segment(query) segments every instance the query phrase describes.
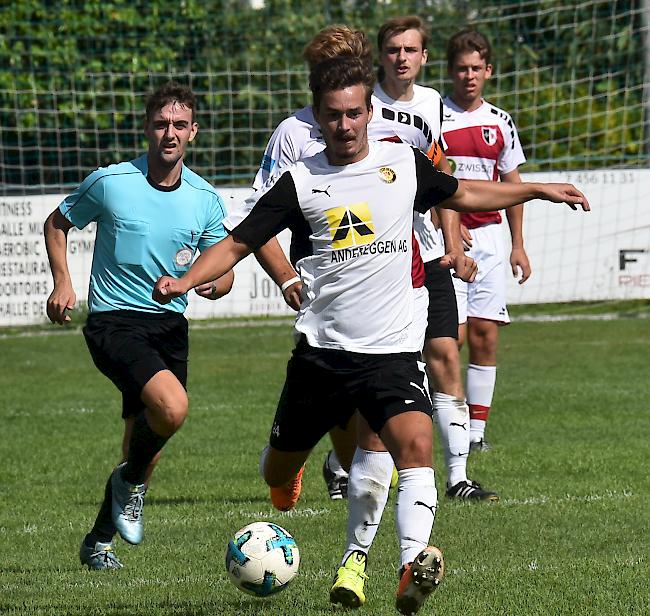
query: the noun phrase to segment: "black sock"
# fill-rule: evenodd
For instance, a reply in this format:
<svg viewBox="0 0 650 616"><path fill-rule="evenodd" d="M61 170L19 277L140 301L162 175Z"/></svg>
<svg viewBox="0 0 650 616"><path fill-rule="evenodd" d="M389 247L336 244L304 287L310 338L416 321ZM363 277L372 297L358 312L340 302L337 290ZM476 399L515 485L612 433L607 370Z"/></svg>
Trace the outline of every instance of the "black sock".
<svg viewBox="0 0 650 616"><path fill-rule="evenodd" d="M135 420L131 437L129 444L129 451L126 465L122 468L122 478L126 481L132 484L140 484L144 483L147 468L152 460L161 449L167 441L169 437L164 437L157 434L152 430L147 421L144 412L141 412Z"/></svg>
<svg viewBox="0 0 650 616"><path fill-rule="evenodd" d="M88 547L93 547L97 541L104 543L111 542L116 532L116 529L112 521L112 516L111 512L112 506L112 496L111 479L109 476L105 489L104 499L102 503L94 525L90 533L86 535L84 542Z"/></svg>

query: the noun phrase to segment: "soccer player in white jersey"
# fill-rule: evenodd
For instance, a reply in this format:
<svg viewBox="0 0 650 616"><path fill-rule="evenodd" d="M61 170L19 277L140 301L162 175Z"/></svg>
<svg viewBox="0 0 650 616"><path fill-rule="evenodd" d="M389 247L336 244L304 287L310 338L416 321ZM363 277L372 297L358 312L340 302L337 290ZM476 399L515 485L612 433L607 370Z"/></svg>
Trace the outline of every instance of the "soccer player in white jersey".
<svg viewBox="0 0 650 616"><path fill-rule="evenodd" d="M440 434L447 470L447 496L472 500L498 500L498 494L486 490L466 476L469 450L469 412L464 399L458 344L458 315L452 277L448 267L441 267L441 259L463 254L458 213L443 211L436 217L433 210L424 214L414 213L414 227L421 257L414 264L414 293L425 292L422 338L424 355L433 392L434 415ZM450 173L451 169L442 151L442 98L435 89L419 86L415 82L427 57L427 32L421 19L415 15L390 19L382 25L377 36L380 64L380 81L372 95L373 117L368 128L369 139L409 143L428 155L439 170ZM330 591L333 599L348 603L364 603L364 578L367 556L379 526L388 496L393 462L378 436L359 418L358 445L352 464L348 486L349 509L346 550Z"/></svg>
<svg viewBox="0 0 650 616"><path fill-rule="evenodd" d="M154 287L153 298L164 304L204 281L217 278L285 228L299 229L312 252L298 263L303 285L303 300L295 325L298 341L288 365L286 381L260 465L265 481L274 488L289 491L312 449L333 425L348 420L357 408L387 446L399 472L396 514L400 549L400 580L395 607L404 615L415 614L442 579L444 568L441 551L428 544L438 503L432 461L432 409L418 360L420 351L410 331L413 326L413 290L411 276L413 210L424 212L435 206L466 211L502 209L537 197L589 209L587 198L570 184L498 184L490 182L462 181L434 169L427 157L411 145L367 141L367 126L373 114L370 99L374 79L366 64L357 58L341 57L322 62L309 74L315 112L327 149L295 164L250 197L247 217L233 228L229 237L204 252L181 278L162 276Z"/></svg>
<svg viewBox="0 0 650 616"><path fill-rule="evenodd" d="M491 48L487 38L476 30L469 29L458 32L449 39L447 50L448 71L452 82L452 93L444 99L443 133L448 144L447 152L455 177L515 183L521 182L518 167L526 161L515 126L509 114L485 101L482 96L485 83L492 75ZM506 302L506 282L508 259L500 222L500 212L462 214L462 222L472 236L469 254L478 262L478 275L472 284L455 279L460 324L460 344L467 340L469 351L466 386L466 393L470 411L470 437L472 450L486 450L490 447L485 438L485 429L495 389L499 326L510 323ZM524 246L522 230L523 208L523 203L506 211L512 244L509 262L512 273L522 285L531 275L531 267Z"/></svg>
<svg viewBox="0 0 650 616"><path fill-rule="evenodd" d="M437 410L436 418L441 432L448 472L449 496L477 499L494 499L499 497L467 479L466 466L469 448L468 413L463 397L457 343L457 312L450 272L440 266L440 258L445 252L442 234L437 231L428 213L414 217L420 243L415 246L413 273L414 287L419 291L418 301L425 313L420 318L428 336L425 350L430 372L437 384L435 398ZM384 71L386 87L395 98L388 95L378 85L372 104L381 110L375 114L369 129L371 138L408 142L426 152L443 171L450 171L439 144L442 106L440 95L433 89L416 86L414 82L426 57L426 31L420 19L415 16L391 20L382 27L378 37L380 45L390 37L408 37L409 71L403 74L404 59L386 56ZM281 122L267 144L261 167L255 178L254 187L259 190L266 179L297 160L315 154L325 146L312 110L309 105ZM344 26L329 26L318 33L306 47L303 56L311 67L323 59L346 54L360 57L371 63L371 49L363 33ZM352 425L346 430L336 427L330 434L335 449L327 454L323 467L323 472L331 499L344 498L347 494L348 478L347 474L356 448L356 437ZM464 277L471 275L473 262L464 257L458 227L458 215L452 211L441 214L449 255L465 262ZM380 440L366 429L361 451L379 451L382 447ZM393 465L385 449L382 455L373 455L376 476L384 476L383 465ZM425 283L425 266L427 272L426 281L432 299L428 316ZM292 263L296 262L299 249L292 243ZM421 250L426 256L427 265L423 266L420 256Z"/></svg>

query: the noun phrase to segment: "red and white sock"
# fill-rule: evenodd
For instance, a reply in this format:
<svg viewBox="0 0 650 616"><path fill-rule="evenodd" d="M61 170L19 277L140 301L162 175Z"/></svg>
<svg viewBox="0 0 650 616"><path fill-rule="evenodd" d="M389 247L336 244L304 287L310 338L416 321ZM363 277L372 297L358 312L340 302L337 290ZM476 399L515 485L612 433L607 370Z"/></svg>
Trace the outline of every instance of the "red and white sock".
<svg viewBox="0 0 650 616"><path fill-rule="evenodd" d="M473 364L469 364L467 370L466 396L470 414L470 442L477 442L483 439L495 388L496 378L496 366L485 366Z"/></svg>

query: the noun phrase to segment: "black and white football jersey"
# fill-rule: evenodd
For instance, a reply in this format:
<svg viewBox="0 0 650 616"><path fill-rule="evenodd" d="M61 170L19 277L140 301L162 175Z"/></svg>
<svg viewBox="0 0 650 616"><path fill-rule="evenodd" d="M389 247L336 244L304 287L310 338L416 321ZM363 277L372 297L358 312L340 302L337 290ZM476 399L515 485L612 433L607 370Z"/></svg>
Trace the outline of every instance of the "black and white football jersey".
<svg viewBox="0 0 650 616"><path fill-rule="evenodd" d="M297 242L310 245L297 264L303 281L303 302L296 321L296 330L305 335L311 346L367 353L416 352L411 335L413 306L411 271L412 212L425 212L454 194L459 186L456 179L435 170L427 156L417 149L405 144L370 142L368 155L362 161L342 166L330 166L325 151L299 161L251 196L243 210L249 213L243 220L240 212L224 223L234 236L255 250L287 227L300 238Z"/></svg>

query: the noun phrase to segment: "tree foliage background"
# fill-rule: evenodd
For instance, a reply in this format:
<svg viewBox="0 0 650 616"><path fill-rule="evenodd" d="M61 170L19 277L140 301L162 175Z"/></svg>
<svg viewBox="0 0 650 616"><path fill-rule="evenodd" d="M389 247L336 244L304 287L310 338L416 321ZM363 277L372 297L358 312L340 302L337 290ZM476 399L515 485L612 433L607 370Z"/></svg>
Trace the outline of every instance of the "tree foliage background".
<svg viewBox="0 0 650 616"><path fill-rule="evenodd" d="M494 46L495 75L486 94L489 100L513 114L529 159L527 170L637 166L647 166L647 134L644 110L647 17L642 0L596 0L578 3L549 0L448 1L444 0L268 0L255 9L245 0L182 0L174 4L157 0L18 0L0 3L0 182L4 190L50 190L75 185L93 168L137 155L145 145L142 129L144 95L169 77L188 82L199 96L200 135L190 154L189 165L212 181L223 184L250 184L272 129L291 112L309 102L306 71L301 56L302 48L322 26L341 22L365 30L372 39L385 18L414 13L425 19L430 29L429 62L420 82L445 92L446 67L444 52L448 36L465 25L475 25L489 36Z"/></svg>

